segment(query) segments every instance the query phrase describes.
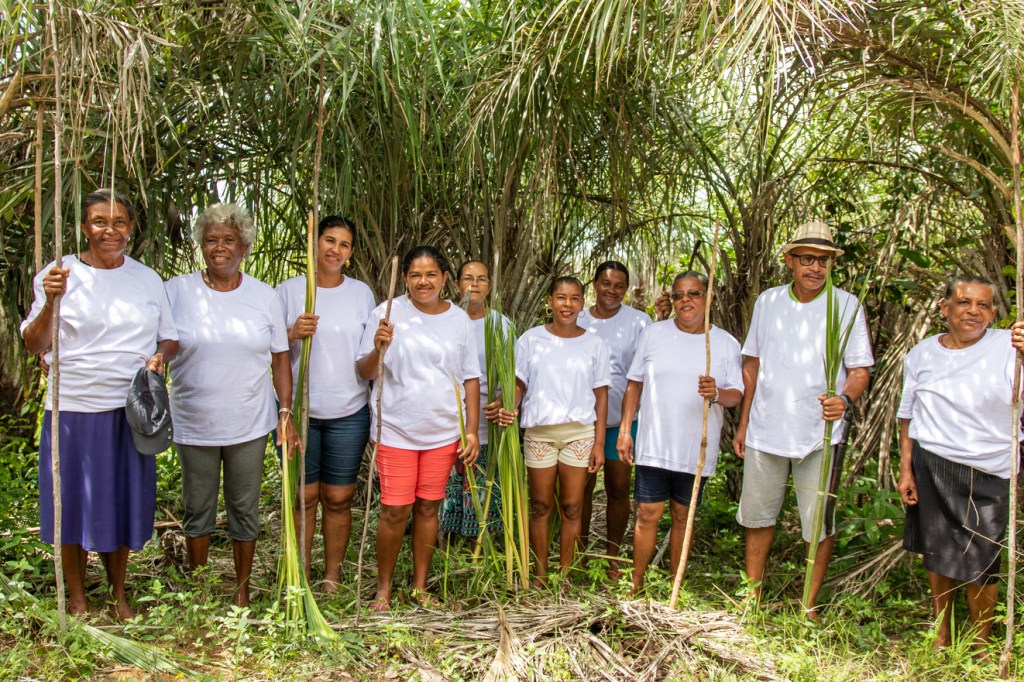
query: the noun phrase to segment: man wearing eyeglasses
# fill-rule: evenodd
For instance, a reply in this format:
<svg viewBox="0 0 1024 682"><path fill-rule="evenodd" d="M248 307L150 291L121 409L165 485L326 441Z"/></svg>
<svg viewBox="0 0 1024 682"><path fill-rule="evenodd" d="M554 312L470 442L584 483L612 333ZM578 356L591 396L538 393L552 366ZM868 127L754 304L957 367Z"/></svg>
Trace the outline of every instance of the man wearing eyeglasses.
<svg viewBox="0 0 1024 682"><path fill-rule="evenodd" d="M825 522L816 557L811 590L812 604L816 604L834 545L834 493L841 471L846 412L868 386L870 369L874 362L865 316L855 296L835 288L843 331L853 323L838 377L839 395L827 399L824 365L827 301L825 290L827 271L844 252L835 246L829 224L812 222L799 226L792 241L783 246L785 264L792 274L792 283L762 292L756 301L743 352L744 395L733 443L737 455L744 460L743 484L737 520L746 530L745 560L747 577L754 585L753 597L759 600L765 568L790 476L797 495L803 539L810 543L820 472L825 421L834 422L832 468ZM818 612L813 608L806 616L816 620Z"/></svg>

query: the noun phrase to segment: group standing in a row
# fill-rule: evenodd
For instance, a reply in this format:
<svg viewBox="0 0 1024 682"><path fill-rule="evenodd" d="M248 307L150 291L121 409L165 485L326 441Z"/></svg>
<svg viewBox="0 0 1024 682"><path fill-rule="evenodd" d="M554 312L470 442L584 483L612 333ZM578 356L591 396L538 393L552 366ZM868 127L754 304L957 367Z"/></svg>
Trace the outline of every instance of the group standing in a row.
<svg viewBox="0 0 1024 682"><path fill-rule="evenodd" d="M60 293L63 548L72 613L84 613L86 551L101 553L118 616L131 617L124 586L128 550L140 550L152 533L156 482L154 460L135 451L123 408L130 379L143 364L159 372L169 362L175 449L181 466L188 556L192 568L206 564L221 480L234 552L238 605L247 605L268 434L289 448L305 443L306 569L319 507L324 544L326 590L337 589L352 527L351 502L366 443L376 436L381 508L376 544L378 583L372 609L390 608L394 570L410 517L412 521L412 601L429 605L428 573L439 532L475 536L479 523L501 526L494 508L477 520L465 482L465 469L485 462L488 420L503 426L520 417L530 493L530 535L538 583L547 579L550 517L556 508L561 519L559 565L564 574L588 542L594 481L602 466L608 503L606 552L613 577L630 512L630 487L637 505L632 582L638 592L655 547L658 521L670 502L672 568L680 561L685 523L697 468L704 401L710 403L701 491L716 467L725 409L740 407L732 445L743 462L743 485L737 519L746 530L746 572L758 593L790 476L796 490L804 541L821 543L811 592L817 598L835 541L834 502L849 408L867 388L873 359L865 315L857 297L836 289L843 327L851 330L839 372L837 396L826 398L824 364L827 272L841 253L824 222L803 224L783 250L792 281L759 295L744 345L716 325L710 328L711 372L704 365L707 277L691 270L676 276L668 297L674 317L656 322L623 304L630 272L616 260L600 264L592 280L596 303L584 308L585 284L570 276L557 277L548 289L549 322L525 331L517 340L514 410L487 401L484 325L490 282L485 263L463 263L455 279L466 309L444 298L450 272L445 256L430 246L415 247L402 260L405 295L395 299L389 319L366 285L342 272L355 248L355 229L347 219L331 215L318 226L316 314L304 313L304 278L289 279L275 290L240 270L256 234L250 216L236 205L213 205L197 218L194 233L206 267L168 282L126 255L135 218L131 205L120 196L97 191L83 201L85 251L37 274L33 306L21 328L30 353L49 349L53 300ZM901 493L908 506L907 549L925 554L942 644L949 643L950 592L963 582L980 638L987 636L995 601L1001 539L1008 515L1010 389L1015 352L1024 347L1024 324L1005 332L989 329L995 317L995 286L980 277L953 279L939 306L948 330L919 344L907 357L901 416ZM295 434L291 405L300 341L311 336L309 433ZM829 508L821 538L810 537L826 421L835 422ZM48 408L40 445L40 511L43 540L53 541ZM380 415L369 407L370 384L382 376ZM460 434L458 402L465 406L465 437Z"/></svg>

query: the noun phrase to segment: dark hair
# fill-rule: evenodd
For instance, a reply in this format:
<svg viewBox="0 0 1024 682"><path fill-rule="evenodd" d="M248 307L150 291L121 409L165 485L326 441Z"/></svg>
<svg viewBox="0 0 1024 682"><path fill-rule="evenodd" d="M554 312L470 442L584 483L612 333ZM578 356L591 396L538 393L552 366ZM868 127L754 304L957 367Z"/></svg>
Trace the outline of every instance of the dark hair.
<svg viewBox="0 0 1024 682"><path fill-rule="evenodd" d="M323 235L326 230L334 228L343 228L348 230L354 241L355 237L355 227L353 223L345 217L337 215L329 215L320 220L318 227L318 237Z"/></svg>
<svg viewBox="0 0 1024 682"><path fill-rule="evenodd" d="M957 287L962 284L978 284L988 286L993 290L993 299L995 299L995 284L989 279L982 276L971 274L961 274L952 277L948 281L943 297L946 301L950 301Z"/></svg>
<svg viewBox="0 0 1024 682"><path fill-rule="evenodd" d="M479 264L483 266L489 273L489 268L486 264L479 260L472 259L463 262L458 266L457 272L456 279L461 279L465 268L469 265L474 264Z"/></svg>
<svg viewBox="0 0 1024 682"><path fill-rule="evenodd" d="M129 220L133 225L136 221L136 213L134 208L130 202L122 194L106 189L101 189L88 194L82 198L82 213L84 221L90 207L104 203L108 204L112 201L119 203L124 207L128 215Z"/></svg>
<svg viewBox="0 0 1024 682"><path fill-rule="evenodd" d="M596 282L605 271L610 270L616 271L624 274L626 279L626 284L628 287L630 276L630 274L627 267L621 262L613 260L608 260L598 265L595 271L593 281Z"/></svg>
<svg viewBox="0 0 1024 682"><path fill-rule="evenodd" d="M549 286L548 291L548 296L553 295L555 291L560 284L571 284L576 286L580 289L581 295L584 291L584 285L579 279L573 276L561 276L554 279Z"/></svg>
<svg viewBox="0 0 1024 682"><path fill-rule="evenodd" d="M707 276L693 270L687 270L675 276L672 282L672 286L674 289L675 284L684 279L695 279L699 281L706 291L707 291L709 284L709 280Z"/></svg>
<svg viewBox="0 0 1024 682"><path fill-rule="evenodd" d="M447 260L442 253L433 246L425 245L418 245L409 250L405 255L402 262L402 274L407 275L413 261L423 257L427 257L434 260L443 274L450 274L450 268Z"/></svg>

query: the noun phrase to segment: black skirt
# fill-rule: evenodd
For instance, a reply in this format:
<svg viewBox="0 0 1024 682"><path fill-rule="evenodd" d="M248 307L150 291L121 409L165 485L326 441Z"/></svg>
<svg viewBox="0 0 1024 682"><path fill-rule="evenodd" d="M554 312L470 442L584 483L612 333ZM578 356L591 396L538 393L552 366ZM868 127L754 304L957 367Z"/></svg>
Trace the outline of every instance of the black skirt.
<svg viewBox="0 0 1024 682"><path fill-rule="evenodd" d="M962 582L986 585L998 580L1003 540L1007 528L1009 507L1009 481L962 464L951 461L926 450L914 440L912 454L912 466L918 493L918 505L907 507L903 549L920 554L928 571Z"/></svg>

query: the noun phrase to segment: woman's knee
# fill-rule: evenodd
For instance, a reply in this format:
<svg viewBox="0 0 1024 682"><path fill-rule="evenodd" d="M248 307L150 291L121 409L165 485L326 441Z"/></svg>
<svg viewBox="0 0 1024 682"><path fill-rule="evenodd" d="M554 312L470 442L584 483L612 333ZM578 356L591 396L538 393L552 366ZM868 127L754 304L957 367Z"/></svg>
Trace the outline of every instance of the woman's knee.
<svg viewBox="0 0 1024 682"><path fill-rule="evenodd" d="M663 505L650 505L641 503L637 505L636 514L637 526L646 529L657 526L663 513Z"/></svg>
<svg viewBox="0 0 1024 682"><path fill-rule="evenodd" d="M541 499L531 498L529 505L530 518L542 518L550 515L553 506L551 500L545 499Z"/></svg>
<svg viewBox="0 0 1024 682"><path fill-rule="evenodd" d="M582 501L572 500L574 501L564 501L560 503L560 509L563 519L567 521L576 521L580 519L582 515Z"/></svg>
<svg viewBox="0 0 1024 682"><path fill-rule="evenodd" d="M320 501L326 511L332 513L347 513L351 510L354 493L354 486L321 486L320 495Z"/></svg>
<svg viewBox="0 0 1024 682"><path fill-rule="evenodd" d="M399 506L387 505L382 505L380 515L380 521L381 525L394 526L404 526L408 519L412 510L412 505L403 505Z"/></svg>
<svg viewBox="0 0 1024 682"><path fill-rule="evenodd" d="M436 517L437 515L441 500L431 500L417 499L413 507L414 512L417 517Z"/></svg>

